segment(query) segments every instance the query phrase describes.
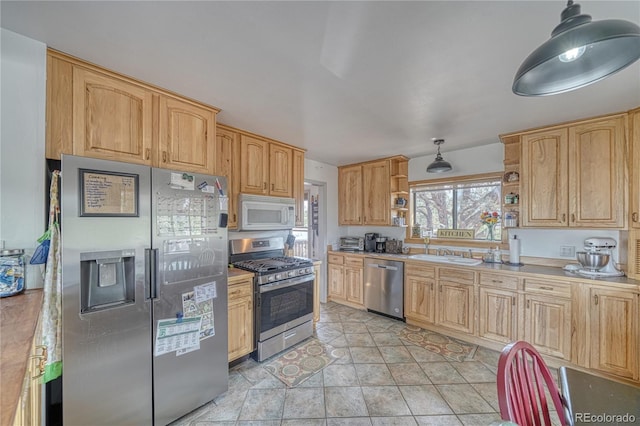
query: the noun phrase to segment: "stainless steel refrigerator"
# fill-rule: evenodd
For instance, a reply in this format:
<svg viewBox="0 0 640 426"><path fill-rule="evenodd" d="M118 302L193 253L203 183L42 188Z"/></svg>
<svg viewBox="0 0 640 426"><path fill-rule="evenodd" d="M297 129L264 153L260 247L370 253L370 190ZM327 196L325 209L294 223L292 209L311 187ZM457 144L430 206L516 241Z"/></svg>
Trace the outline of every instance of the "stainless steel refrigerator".
<svg viewBox="0 0 640 426"><path fill-rule="evenodd" d="M227 211L226 180L220 177L152 168L133 164L63 155L62 162L61 210L63 301L63 369L62 382L64 426L109 424L165 425L215 398L228 388L227 333Z"/></svg>

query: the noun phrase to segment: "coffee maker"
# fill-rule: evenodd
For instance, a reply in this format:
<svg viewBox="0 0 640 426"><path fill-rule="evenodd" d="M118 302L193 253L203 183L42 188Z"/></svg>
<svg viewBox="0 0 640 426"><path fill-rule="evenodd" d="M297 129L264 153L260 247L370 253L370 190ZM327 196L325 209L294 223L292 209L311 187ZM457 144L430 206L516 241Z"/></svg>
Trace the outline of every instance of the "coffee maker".
<svg viewBox="0 0 640 426"><path fill-rule="evenodd" d="M379 234L377 233L365 233L365 252L375 252L376 250L376 240L379 236Z"/></svg>
<svg viewBox="0 0 640 426"><path fill-rule="evenodd" d="M375 241L376 241L376 250L374 250L378 253L385 253L386 251L386 242L387 238L385 237L377 237Z"/></svg>

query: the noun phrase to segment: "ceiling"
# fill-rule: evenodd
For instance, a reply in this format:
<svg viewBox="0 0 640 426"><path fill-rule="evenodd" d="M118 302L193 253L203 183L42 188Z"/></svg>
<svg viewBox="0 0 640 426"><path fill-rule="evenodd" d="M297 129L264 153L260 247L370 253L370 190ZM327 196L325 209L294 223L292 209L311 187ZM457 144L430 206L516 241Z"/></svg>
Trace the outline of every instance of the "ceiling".
<svg viewBox="0 0 640 426"><path fill-rule="evenodd" d="M415 157L436 153L431 138L445 138L444 152L499 142L498 134L586 117L626 110L640 105L640 61L601 82L572 92L540 98L525 98L511 94L513 75L526 56L549 37L565 5L564 1L520 1L312 2L139 1L135 2L59 1L1 1L1 26L64 52L220 108L220 122L307 149L307 158L335 165L344 164L398 154ZM628 20L640 24L640 1L582 1L582 11L597 20L611 18Z"/></svg>

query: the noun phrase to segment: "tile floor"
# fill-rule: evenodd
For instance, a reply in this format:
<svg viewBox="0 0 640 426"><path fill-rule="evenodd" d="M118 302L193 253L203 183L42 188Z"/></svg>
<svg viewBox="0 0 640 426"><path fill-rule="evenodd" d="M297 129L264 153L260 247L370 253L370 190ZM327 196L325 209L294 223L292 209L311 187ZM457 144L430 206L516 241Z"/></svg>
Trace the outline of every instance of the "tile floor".
<svg viewBox="0 0 640 426"><path fill-rule="evenodd" d="M396 333L406 325L402 322L330 302L321 306L321 320L317 325L316 336L319 340L336 348L340 358L298 386L290 389L251 358L231 368L229 374L229 390L212 402L176 421L172 426L237 425L355 425L487 425L500 419L496 391L497 352L479 347L472 360L461 362L449 361L439 355L400 340Z"/></svg>

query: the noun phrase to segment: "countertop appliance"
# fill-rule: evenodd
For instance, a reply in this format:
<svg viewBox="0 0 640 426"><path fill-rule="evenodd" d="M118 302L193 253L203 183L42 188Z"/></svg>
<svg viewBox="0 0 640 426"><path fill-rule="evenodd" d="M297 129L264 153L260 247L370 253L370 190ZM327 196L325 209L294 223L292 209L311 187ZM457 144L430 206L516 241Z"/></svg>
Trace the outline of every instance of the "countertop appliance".
<svg viewBox="0 0 640 426"><path fill-rule="evenodd" d="M240 231L252 231L285 230L292 229L295 225L295 199L291 198L277 197L246 194L239 194L239 215L238 226Z"/></svg>
<svg viewBox="0 0 640 426"><path fill-rule="evenodd" d="M364 248L365 252L375 252L376 250L376 240L379 236L379 234L377 233L365 233L365 239L364 243L365 247Z"/></svg>
<svg viewBox="0 0 640 426"><path fill-rule="evenodd" d="M387 238L385 237L377 237L376 240L376 250L374 250L378 253L385 253L386 251L386 244Z"/></svg>
<svg viewBox="0 0 640 426"><path fill-rule="evenodd" d="M597 277L608 277L623 276L625 272L618 270L615 266L615 261L613 255L613 250L617 245L616 240L612 238L590 237L585 240L585 252L577 252L577 256L583 268L576 271L581 275ZM604 266L595 264L591 262L604 261L606 257L606 263Z"/></svg>
<svg viewBox="0 0 640 426"><path fill-rule="evenodd" d="M339 241L341 251L365 251L365 238L361 237L351 237L347 236L345 237L340 237L340 243Z"/></svg>
<svg viewBox="0 0 640 426"><path fill-rule="evenodd" d="M165 425L210 401L228 389L227 293L227 206L225 178L153 168L133 164L63 155L61 197L63 301L63 343L62 408L64 425L103 425L126 424Z"/></svg>
<svg viewBox="0 0 640 426"><path fill-rule="evenodd" d="M404 262L387 260L376 258L364 258L364 304L367 309L404 320L403 304L404 302L403 294L404 276Z"/></svg>
<svg viewBox="0 0 640 426"><path fill-rule="evenodd" d="M313 335L313 309L315 276L312 261L303 257L284 256L284 239L280 237L236 239L229 241L230 252L229 261L235 267L255 273L254 285L255 327L255 351L252 356L260 362L275 355Z"/></svg>

